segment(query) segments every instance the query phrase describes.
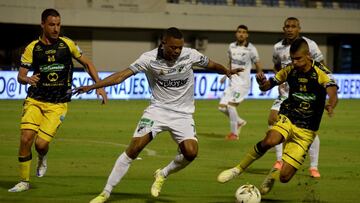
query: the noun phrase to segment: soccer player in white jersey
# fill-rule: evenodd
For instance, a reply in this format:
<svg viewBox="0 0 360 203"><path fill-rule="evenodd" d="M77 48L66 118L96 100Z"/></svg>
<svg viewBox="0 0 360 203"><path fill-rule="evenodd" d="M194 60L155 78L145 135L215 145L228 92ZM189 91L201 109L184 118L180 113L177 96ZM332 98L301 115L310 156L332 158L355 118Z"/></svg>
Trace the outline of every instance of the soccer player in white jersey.
<svg viewBox="0 0 360 203"><path fill-rule="evenodd" d="M175 157L168 165L161 169L156 170L154 174L155 180L151 188L151 195L157 197L161 190L163 183L169 175L178 171L184 168L194 160L198 152L198 146L194 122L192 114L194 113L194 76L192 67L195 65L227 75L229 77L243 70L242 68L230 70L219 64L211 60L194 49L183 47L184 41L181 31L173 27L166 30L163 35L161 45L157 48L142 54L129 68L113 74L101 81L94 84L94 85L77 88L76 92L81 93L102 87L118 84L131 76L141 72L145 73L150 87L152 91L152 95L150 104L145 110L143 115L138 124L131 141L127 148L118 158L107 181L102 193L91 201L93 203L105 202L109 197L112 190L120 181L126 173L131 163L145 147L149 143L162 131L169 131L174 140L178 143L179 153Z"/></svg>
<svg viewBox="0 0 360 203"><path fill-rule="evenodd" d="M241 128L246 125L246 121L238 116L237 107L249 93L250 85L250 76L252 64L255 64L256 70L257 73L262 72L262 68L260 62L259 56L256 48L253 44L248 41L248 27L245 25L239 25L235 33L236 41L231 43L228 50L229 64L229 69L238 68L244 68L244 71L239 74L232 75L230 79L229 84L226 88L223 95L220 100L218 109L230 118L230 133L226 137L227 140L238 140ZM221 79L221 83L225 82L226 76Z"/></svg>
<svg viewBox="0 0 360 203"><path fill-rule="evenodd" d="M283 29L285 38L274 45L273 58L274 67L275 71L278 71L286 66L291 63L290 52L290 46L294 40L301 37L307 41L309 47L309 51L312 59L318 62L324 63L322 54L318 46L314 41L300 35L300 21L294 17L290 17L285 20ZM268 119L269 129L276 122L278 118L278 114L280 107L281 103L287 98L289 93L288 85L289 84L285 83L279 86L279 95L272 105ZM309 170L311 177L320 178L320 174L318 170L318 162L320 145L320 141L317 135L310 147L309 151L310 161L310 166ZM283 144L278 144L280 145L275 146L276 154L276 161L273 167L276 169L280 170L282 166L282 160Z"/></svg>

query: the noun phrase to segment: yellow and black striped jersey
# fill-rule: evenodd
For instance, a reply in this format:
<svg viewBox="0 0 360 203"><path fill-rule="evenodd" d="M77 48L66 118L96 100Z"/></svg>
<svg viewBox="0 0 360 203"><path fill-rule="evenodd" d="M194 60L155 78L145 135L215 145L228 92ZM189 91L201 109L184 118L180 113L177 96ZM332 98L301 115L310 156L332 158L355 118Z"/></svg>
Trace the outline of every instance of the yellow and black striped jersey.
<svg viewBox="0 0 360 203"><path fill-rule="evenodd" d="M59 37L56 43L49 45L44 44L40 39L32 41L26 48L21 58L21 66L33 70L35 74L40 74L40 80L36 86L31 86L28 90L28 97L30 97L42 101L56 103L61 103L71 101L71 96L70 92L72 82L73 68L72 57L77 58L81 57L82 53L80 49L71 39L64 37Z"/></svg>
<svg viewBox="0 0 360 203"><path fill-rule="evenodd" d="M331 73L324 65L316 61L312 61L311 69L306 72L297 71L292 65L285 67L278 72L273 79L276 84L280 84L284 82L288 82L290 88L289 93L289 97L281 104L280 113L288 117L296 126L316 131L318 130L324 109L326 98L326 88L330 86L337 86L336 81L332 78Z"/></svg>

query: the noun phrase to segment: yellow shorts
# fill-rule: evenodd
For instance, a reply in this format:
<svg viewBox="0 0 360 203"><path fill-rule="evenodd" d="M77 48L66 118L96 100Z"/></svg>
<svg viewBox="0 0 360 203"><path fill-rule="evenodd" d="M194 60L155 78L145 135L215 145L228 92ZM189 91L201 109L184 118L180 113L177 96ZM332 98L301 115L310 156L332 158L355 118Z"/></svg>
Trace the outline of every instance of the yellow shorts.
<svg viewBox="0 0 360 203"><path fill-rule="evenodd" d="M67 112L67 103L55 103L43 102L36 100L32 98L28 98L24 101L23 110L23 114L21 120L20 129L28 129L36 131L38 136L47 141L50 142L55 135L58 128L64 119Z"/></svg>
<svg viewBox="0 0 360 203"><path fill-rule="evenodd" d="M313 141L316 135L316 132L305 128L300 128L296 126L284 115L280 114L279 119L276 123L271 129L280 132L283 136L285 140L283 144L284 146L283 155L282 159L297 169L302 165L304 161L309 148Z"/></svg>

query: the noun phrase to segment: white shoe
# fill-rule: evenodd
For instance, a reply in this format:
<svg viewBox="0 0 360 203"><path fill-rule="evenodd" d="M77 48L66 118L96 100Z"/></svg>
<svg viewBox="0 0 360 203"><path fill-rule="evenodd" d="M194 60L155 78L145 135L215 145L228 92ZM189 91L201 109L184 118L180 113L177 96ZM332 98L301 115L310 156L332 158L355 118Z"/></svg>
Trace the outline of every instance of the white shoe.
<svg viewBox="0 0 360 203"><path fill-rule="evenodd" d="M218 182L223 183L227 182L233 179L241 174L241 170L236 167L232 168L222 171L218 176L217 179Z"/></svg>
<svg viewBox="0 0 360 203"><path fill-rule="evenodd" d="M161 169L157 169L154 174L155 180L153 184L152 183L151 191L151 195L154 197L158 197L161 191L163 183L164 183L166 179L163 174L162 176Z"/></svg>
<svg viewBox="0 0 360 203"><path fill-rule="evenodd" d="M110 196L107 192L104 191L96 197L89 202L91 203L103 203L107 201Z"/></svg>
<svg viewBox="0 0 360 203"><path fill-rule="evenodd" d="M7 191L10 192L22 192L28 190L29 190L30 186L29 187L29 182L27 182L21 181L12 188Z"/></svg>
<svg viewBox="0 0 360 203"><path fill-rule="evenodd" d="M273 175L276 171L279 171L276 168L272 168L269 173L264 180L260 187L260 191L261 195L265 195L270 192L274 185L275 181L275 179Z"/></svg>
<svg viewBox="0 0 360 203"><path fill-rule="evenodd" d="M38 157L38 163L36 171L36 176L39 177L43 177L45 174L47 170L47 158L45 155L42 159Z"/></svg>

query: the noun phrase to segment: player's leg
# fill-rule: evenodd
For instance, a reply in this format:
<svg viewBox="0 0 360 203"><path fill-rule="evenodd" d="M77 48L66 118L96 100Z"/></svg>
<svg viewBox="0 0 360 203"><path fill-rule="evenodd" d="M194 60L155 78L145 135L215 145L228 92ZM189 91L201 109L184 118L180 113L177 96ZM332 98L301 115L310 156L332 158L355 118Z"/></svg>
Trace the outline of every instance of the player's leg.
<svg viewBox="0 0 360 203"><path fill-rule="evenodd" d="M101 194L96 197L89 202L92 203L102 203L106 201L110 196L111 193L114 188L121 180L125 175L130 167L131 163L145 147L147 144L151 142L152 138L151 132L141 137L133 137L129 145L125 151L118 157L109 176L106 184Z"/></svg>
<svg viewBox="0 0 360 203"><path fill-rule="evenodd" d="M282 142L284 138L282 134L278 131L274 130L269 130L266 135L264 139L256 144L254 147L252 147L238 165L232 168L225 170L219 174L217 178L218 182L224 183L238 176L245 170L255 161L264 155L267 151L267 150L276 145Z"/></svg>
<svg viewBox="0 0 360 203"><path fill-rule="evenodd" d="M19 168L20 182L12 188L7 191L11 192L21 192L29 189L30 171L31 163L32 159L31 148L38 131L40 124L42 120L42 113L37 101L33 99L29 98L24 101L23 109L23 113L20 124L21 134L19 150L18 156L19 164Z"/></svg>
<svg viewBox="0 0 360 203"><path fill-rule="evenodd" d="M313 140L315 135L313 131L307 129L299 128L294 125L288 120L284 120L284 122L288 122L291 127L287 130L292 132L290 136L286 138L284 151L283 158L283 163L284 161L283 167L279 170L272 168L260 187L260 191L262 195L267 194L272 188L276 180L280 180L280 182L286 183L291 180L291 179L304 162L307 153L307 149L308 149ZM279 125L283 121L279 121L276 125ZM282 128L285 126L279 126ZM276 128L276 126L273 127Z"/></svg>
<svg viewBox="0 0 360 203"><path fill-rule="evenodd" d="M159 169L154 173L155 180L151 188L151 192L152 196L157 197L158 197L161 191L162 186L168 176L181 170L191 163L196 157L198 152L198 145L196 140L192 139L187 139L189 140L185 140L179 144L180 153L177 155L175 157L168 165L161 169Z"/></svg>
<svg viewBox="0 0 360 203"><path fill-rule="evenodd" d="M49 150L49 145L52 140L55 136L57 131L64 120L67 112L67 103L41 103L42 108L44 117L39 127L38 135L35 141L35 148L38 154L38 160L37 164L36 173L37 177L43 177L47 170L47 154Z"/></svg>
<svg viewBox="0 0 360 203"><path fill-rule="evenodd" d="M274 102L271 108L268 118L268 123L269 129L276 123L278 119L278 115L279 111L282 101L280 98L277 98ZM273 166L275 168L279 170L281 169L282 165L282 157L283 149L283 145L282 143L280 144L275 146L276 160Z"/></svg>
<svg viewBox="0 0 360 203"><path fill-rule="evenodd" d="M38 153L38 159L36 173L37 177L43 177L45 174L47 170L47 157L46 155L49 149L49 142L45 140L40 137L37 137L35 142L35 146L36 150Z"/></svg>
<svg viewBox="0 0 360 203"><path fill-rule="evenodd" d="M12 192L20 192L28 190L30 185L29 186L30 174L31 164L32 158L31 147L34 141L35 135L36 137L36 132L33 130L27 130L23 129L22 131L21 129L21 137L19 151L19 155L18 159L19 163L19 168L20 182L10 189L7 191Z"/></svg>
<svg viewBox="0 0 360 203"><path fill-rule="evenodd" d="M111 193L114 188L121 180L127 172L132 162L145 147L149 143L151 142L158 132L161 132L161 126L159 126L158 118L164 115L160 111L156 111L159 109L150 106L146 109L135 130L132 138L129 145L125 151L117 159L109 176L106 184L101 194L90 201L92 203L103 203L109 198Z"/></svg>
<svg viewBox="0 0 360 203"><path fill-rule="evenodd" d="M179 149L179 153L168 165L161 169L158 169L155 173L155 180L151 188L151 192L152 196L157 197L161 190L163 184L166 179L169 175L178 171L184 168L189 164L196 158L198 151L198 144L196 136L195 124L191 114L187 115L176 113L168 113L167 118L168 122L168 127L173 138L178 145Z"/></svg>
<svg viewBox="0 0 360 203"><path fill-rule="evenodd" d="M310 176L314 178L320 178L320 174L318 168L319 151L320 149L320 140L318 135L317 134L313 142L310 146L309 152L310 162L310 169L309 167Z"/></svg>
<svg viewBox="0 0 360 203"><path fill-rule="evenodd" d="M231 132L230 135L228 135L227 139L230 140L237 140L238 138L238 116L237 109L236 109L238 104L236 103L229 103L227 107L228 109L230 121L230 128Z"/></svg>

